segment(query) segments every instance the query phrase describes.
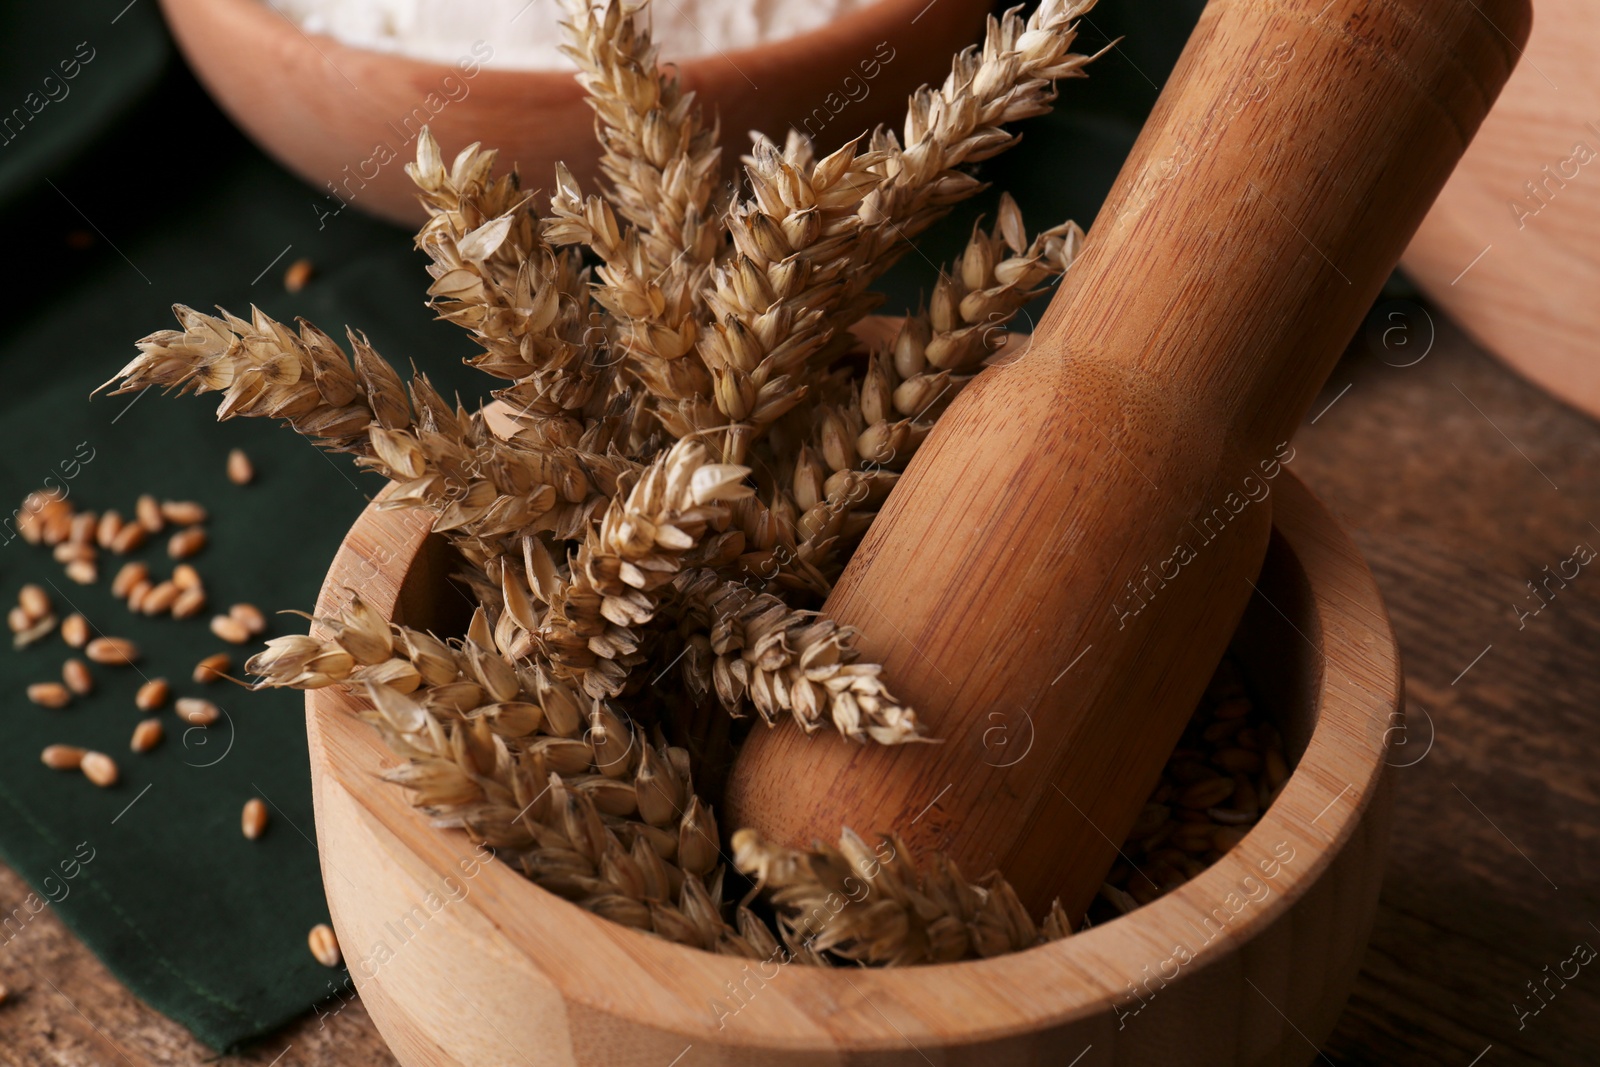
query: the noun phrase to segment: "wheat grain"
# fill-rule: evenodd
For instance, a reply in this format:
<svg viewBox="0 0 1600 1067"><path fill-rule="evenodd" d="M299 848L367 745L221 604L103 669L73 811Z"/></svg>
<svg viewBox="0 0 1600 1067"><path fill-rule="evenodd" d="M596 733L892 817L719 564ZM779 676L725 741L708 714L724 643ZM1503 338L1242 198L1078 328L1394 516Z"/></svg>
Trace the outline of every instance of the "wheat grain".
<svg viewBox="0 0 1600 1067"><path fill-rule="evenodd" d="M72 518L68 538L68 543L80 546L91 547L97 530L98 518L97 513L90 511L76 513Z"/></svg>
<svg viewBox="0 0 1600 1067"><path fill-rule="evenodd" d="M314 270L312 262L308 259L302 258L295 261L286 269L283 279L284 289L290 293L296 293L302 290L313 276Z"/></svg>
<svg viewBox="0 0 1600 1067"><path fill-rule="evenodd" d="M135 510L136 521L148 534L159 533L164 529L165 523L160 506L155 497L149 494L142 494L137 498Z"/></svg>
<svg viewBox="0 0 1600 1067"><path fill-rule="evenodd" d="M175 700L174 709L179 718L192 725L205 726L215 723L220 717L220 709L211 702L200 698L182 697Z"/></svg>
<svg viewBox="0 0 1600 1067"><path fill-rule="evenodd" d="M153 583L145 578L141 578L131 588L127 597L127 604L131 612L140 612L145 598L154 587Z"/></svg>
<svg viewBox="0 0 1600 1067"><path fill-rule="evenodd" d="M161 721L155 717L142 720L136 725L130 743L130 748L133 752L140 753L149 752L159 745L164 737L164 728Z"/></svg>
<svg viewBox="0 0 1600 1067"><path fill-rule="evenodd" d="M115 785L119 779L119 769L114 760L108 755L95 751L87 751L82 756L79 768L86 778L99 787L105 788Z"/></svg>
<svg viewBox="0 0 1600 1067"><path fill-rule="evenodd" d="M342 961L342 955L334 931L326 924L317 924L308 932L308 946L314 958L322 965L329 968L338 967Z"/></svg>
<svg viewBox="0 0 1600 1067"><path fill-rule="evenodd" d="M190 526L172 535L168 542L167 551L169 557L175 560L187 559L202 551L208 541L205 529L199 526Z"/></svg>
<svg viewBox="0 0 1600 1067"><path fill-rule="evenodd" d="M145 526L138 522L130 522L122 527L113 539L110 550L122 556L136 550L143 545L149 533Z"/></svg>
<svg viewBox="0 0 1600 1067"><path fill-rule="evenodd" d="M51 555L57 562L65 564L82 561L93 561L98 557L94 548L90 545L69 541L65 541L55 547Z"/></svg>
<svg viewBox="0 0 1600 1067"><path fill-rule="evenodd" d="M18 603L30 622L39 620L52 613L53 607L50 597L40 586L30 583L21 587L18 596Z"/></svg>
<svg viewBox="0 0 1600 1067"><path fill-rule="evenodd" d="M97 525L96 536L96 543L103 549L111 549L123 524L121 514L113 509L103 512Z"/></svg>
<svg viewBox="0 0 1600 1067"><path fill-rule="evenodd" d="M139 660L140 652L138 646L129 640L117 637L102 636L90 640L85 649L85 654L90 661L103 665L120 666L129 665Z"/></svg>
<svg viewBox="0 0 1600 1067"><path fill-rule="evenodd" d="M233 644L242 644L248 641L251 635L249 630L242 622L228 615L219 615L213 617L210 623L210 628L212 633L223 640Z"/></svg>
<svg viewBox="0 0 1600 1067"><path fill-rule="evenodd" d="M41 682L27 685L26 694L29 701L42 707L57 709L65 707L71 702L72 692L65 685L55 682Z"/></svg>
<svg viewBox="0 0 1600 1067"><path fill-rule="evenodd" d="M196 616L203 611L207 603L206 595L203 589L197 588L182 589L172 604L171 611L175 618L184 619Z"/></svg>
<svg viewBox="0 0 1600 1067"><path fill-rule="evenodd" d="M64 662L62 670L63 682L72 693L79 696L89 695L93 691L94 685L93 678L87 666L80 658L70 658Z"/></svg>
<svg viewBox="0 0 1600 1067"><path fill-rule="evenodd" d="M267 626L266 618L258 608L251 604L241 602L231 606L228 611L228 617L243 626L249 636L255 636L264 632Z"/></svg>
<svg viewBox="0 0 1600 1067"><path fill-rule="evenodd" d="M140 711L149 712L157 710L166 704L170 691L170 687L166 680L158 677L147 681L140 686L135 695L134 701L135 705Z"/></svg>
<svg viewBox="0 0 1600 1067"><path fill-rule="evenodd" d="M1163 770L1162 777L1120 849L1120 859L1107 876L1098 908L1091 908L1091 917L1108 918L1131 911L1196 877L1242 839L1263 814L1288 776L1280 735L1249 699L1234 661L1225 658L1209 685L1204 698ZM1192 803L1222 797L1221 802L1201 810Z"/></svg>
<svg viewBox="0 0 1600 1067"><path fill-rule="evenodd" d="M160 505L160 512L165 521L174 525L189 526L204 522L207 517L207 510L195 501L163 501Z"/></svg>
<svg viewBox="0 0 1600 1067"><path fill-rule="evenodd" d="M226 463L226 473L229 481L236 485L248 485L254 480L255 473L253 464L247 454L241 449L236 448L229 451Z"/></svg>
<svg viewBox="0 0 1600 1067"><path fill-rule="evenodd" d="M140 600L138 610L147 615L157 615L172 610L179 595L179 590L176 584L170 580L165 580L151 587Z"/></svg>
<svg viewBox="0 0 1600 1067"><path fill-rule="evenodd" d="M83 648L91 637L91 629L86 619L82 614L74 613L62 621L60 626L61 636L66 644L74 648Z"/></svg>
<svg viewBox="0 0 1600 1067"><path fill-rule="evenodd" d="M217 681L232 669L232 660L228 653L220 652L205 657L197 663L192 673L192 678L195 683L207 684Z"/></svg>
<svg viewBox="0 0 1600 1067"><path fill-rule="evenodd" d="M87 751L75 746L60 744L51 744L41 751L41 760L47 767L57 770L78 770Z"/></svg>
<svg viewBox="0 0 1600 1067"><path fill-rule="evenodd" d="M259 798L251 798L243 807L241 814L241 828L243 835L246 839L253 840L260 838L266 829L268 821L268 810L264 802Z"/></svg>
<svg viewBox="0 0 1600 1067"><path fill-rule="evenodd" d="M141 561L130 561L121 567L111 583L111 593L119 599L127 599L137 584L148 579L149 573L148 565Z"/></svg>

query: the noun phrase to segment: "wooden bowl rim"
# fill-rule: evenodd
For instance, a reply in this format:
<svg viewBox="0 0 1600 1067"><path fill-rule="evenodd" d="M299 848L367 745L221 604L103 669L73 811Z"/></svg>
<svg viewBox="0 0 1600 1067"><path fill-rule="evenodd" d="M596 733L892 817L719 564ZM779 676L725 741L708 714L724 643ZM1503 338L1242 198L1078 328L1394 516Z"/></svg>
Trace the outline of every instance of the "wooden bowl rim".
<svg viewBox="0 0 1600 1067"><path fill-rule="evenodd" d="M302 41L294 47L310 47L338 69L333 59L340 55L357 57L364 65L383 60L393 62L397 79L418 76L437 79L457 68L454 64L350 44L328 34L306 31L264 0L159 0L163 8L182 7L189 11L211 9L207 21L242 20L249 27L251 40L264 41L263 34L282 42ZM739 59L758 61L769 55L791 51L801 53L832 46L840 37L867 37L905 15L927 9L927 0L876 0L834 20L793 36L676 60L668 60L662 65L679 70L692 87L697 75L714 68L731 67L737 69ZM507 85L517 81L545 82L550 87L572 85L571 98L580 99L584 93L575 81L576 70L544 68L503 68L483 66L476 77Z"/></svg>
<svg viewBox="0 0 1600 1067"><path fill-rule="evenodd" d="M920 1036L944 1045L984 1041L1071 1022L1134 1003L1128 962L1171 963L1173 931L1202 920L1239 887L1264 841L1288 842L1297 862L1283 864L1265 901L1245 909L1213 944L1208 940L1181 970L1189 977L1233 953L1288 912L1356 832L1385 772L1384 730L1399 705L1401 682L1397 647L1375 582L1349 537L1297 478L1286 470L1274 496L1274 526L1304 574L1323 656L1316 727L1288 784L1243 842L1186 885L1127 915L1050 944L994 959L893 969L783 967L781 993L754 997L741 1045L774 1050L836 1048L839 1039L815 1020L885 997L895 1004L928 1004L927 1032L867 1010L847 1013L851 1049L903 1049ZM478 876L492 881L489 897L525 895L530 906L481 913L557 987L564 1003L659 1031L726 1044L731 1036L714 1025L714 1008L751 961L681 946L600 918L548 892L501 864L489 864ZM307 692L307 716L313 775L335 778L400 840L414 828L423 835L418 856L438 873L452 874L457 858L469 855L465 835L434 830L393 786L375 782L381 766L338 766L329 761L327 731L367 734L361 750L395 765L371 729L347 713L354 701L332 689ZM335 610L346 584L334 579L373 565L351 545L361 539L401 546L386 559L410 570L427 535L426 525L400 511L378 510L387 488L353 525L319 597L318 615ZM380 611L391 617L404 574L362 593ZM649 984L670 984L677 995L672 1001L626 994ZM584 953L560 954L553 943L586 940ZM619 963L638 970L639 984L615 969ZM323 852L325 882L335 861ZM970 998L973 988L991 991L981 1001Z"/></svg>

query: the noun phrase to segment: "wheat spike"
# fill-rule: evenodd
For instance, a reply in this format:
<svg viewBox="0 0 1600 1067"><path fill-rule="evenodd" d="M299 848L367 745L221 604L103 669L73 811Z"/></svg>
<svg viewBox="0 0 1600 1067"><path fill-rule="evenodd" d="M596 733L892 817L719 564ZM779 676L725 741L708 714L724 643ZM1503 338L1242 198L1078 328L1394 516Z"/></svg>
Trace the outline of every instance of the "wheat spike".
<svg viewBox="0 0 1600 1067"><path fill-rule="evenodd" d="M478 605L465 635L447 639L386 622L356 595L308 634L274 638L246 664L259 686L344 687L401 762L386 775L438 824L489 844L534 881L598 915L707 951L817 965L848 961L894 965L995 955L1071 933L1059 907L1036 925L998 874L972 882L938 856L919 865L893 837L871 847L847 829L836 846L785 849L738 831L729 863L711 804L745 718L832 730L859 743L904 744L926 739L913 709L894 698L878 665L860 661L854 634L814 611L936 419L997 348L1007 322L1069 268L1082 234L1069 222L1029 237L1009 196L934 284L929 302L882 351L858 352L848 328L878 304L869 286L932 221L984 186L969 168L1015 142L1006 124L1049 110L1056 80L1080 76L1090 58L1072 52L1076 22L1093 0L1044 0L1025 21L1015 10L989 22L983 45L957 55L943 86L914 94L901 134L876 130L819 159L807 137L757 138L744 162L744 195L721 185L718 130L658 56L639 13L618 0L574 0L566 45L594 113L603 179L589 191L558 166L543 217L514 169L496 176L496 152L469 144L448 162L427 130L407 171L429 216L415 240L429 260L428 305L476 342L470 363L498 380L516 430L504 436L415 374L408 383L353 329L346 350L314 325L175 308L180 329L152 333L111 383L119 394L146 388L221 394L218 417L272 417L394 482L382 506L417 510L460 554L457 579ZM776 931L727 894L730 866L753 877L779 915ZM1106 900L1138 904L1142 888L1107 884Z"/></svg>

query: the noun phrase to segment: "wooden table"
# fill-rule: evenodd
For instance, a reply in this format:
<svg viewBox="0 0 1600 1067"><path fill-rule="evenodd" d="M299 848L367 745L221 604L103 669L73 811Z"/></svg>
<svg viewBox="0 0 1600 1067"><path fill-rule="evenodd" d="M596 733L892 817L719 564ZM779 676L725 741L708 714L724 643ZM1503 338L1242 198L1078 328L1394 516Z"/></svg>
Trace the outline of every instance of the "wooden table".
<svg viewBox="0 0 1600 1067"><path fill-rule="evenodd" d="M1366 963L1346 1012L1317 1063L1486 1067L1514 1063L1590 1065L1600 1061L1600 960L1561 983L1576 944L1600 945L1600 677L1591 653L1600 642L1600 574L1550 580L1542 609L1525 583L1559 571L1580 544L1600 547L1600 433L1592 422L1549 399L1485 356L1446 321L1410 304L1381 309L1334 375L1297 439L1293 467L1353 530L1384 591L1400 638L1413 709L1395 769L1397 809L1390 870ZM0 1007L0 1063L22 1065L194 1064L213 1057L184 1031L137 1001L47 912L0 953L0 979L14 990L12 1003ZM366 1067L394 1063L358 1001L328 1020L307 1019L228 1064ZM0 867L0 902L19 900L28 892L20 878Z"/></svg>

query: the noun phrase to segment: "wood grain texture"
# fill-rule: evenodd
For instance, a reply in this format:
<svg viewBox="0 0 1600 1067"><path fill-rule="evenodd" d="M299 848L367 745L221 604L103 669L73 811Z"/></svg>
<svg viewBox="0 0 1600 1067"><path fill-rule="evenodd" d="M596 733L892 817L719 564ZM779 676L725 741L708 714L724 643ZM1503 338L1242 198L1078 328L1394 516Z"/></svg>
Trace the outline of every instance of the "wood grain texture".
<svg viewBox="0 0 1600 1067"><path fill-rule="evenodd" d="M588 191L599 174L593 115L570 71L461 70L449 65L350 47L328 36L305 34L261 0L162 0L162 8L183 54L219 105L268 153L329 198L323 209L337 212L340 203L410 227L426 219L402 166L415 155L413 136L426 121L448 157L475 140L498 149L504 166L517 163L528 189L549 188L557 162L566 162ZM937 18L917 19L928 0L880 0L811 32L780 42L682 60L677 65L687 87L719 118L727 141L724 163L732 174L746 130L763 129L779 140L790 126L816 133L820 144L833 146L882 121L898 127L907 95L924 82L943 80L951 54L979 39L989 0L941 0ZM875 73L865 93L862 63Z"/></svg>
<svg viewBox="0 0 1600 1067"><path fill-rule="evenodd" d="M1314 411L1344 396L1296 437L1300 471L1351 529L1377 573L1401 640L1410 702L1408 754L1397 760L1394 852L1372 948L1345 1017L1326 1051L1337 1064L1462 1067L1483 1053L1479 1067L1524 1063L1590 1065L1600 1059L1600 982L1552 983L1549 1005L1520 1025L1512 1006L1539 1007L1526 983L1542 981L1581 941L1600 948L1600 815L1600 676L1593 651L1600 646L1600 585L1589 566L1522 627L1513 609L1537 606L1525 583L1557 568L1581 542L1600 550L1600 482L1595 475L1600 428L1510 374L1474 347L1442 316L1399 304L1419 345L1436 335L1431 355L1410 367L1419 349L1384 350L1379 340L1340 367ZM1374 325L1389 328L1392 304L1374 316Z"/></svg>
<svg viewBox="0 0 1600 1067"><path fill-rule="evenodd" d="M1600 585L1577 584L1521 632L1509 609L1530 578L1571 551L1567 541L1600 517L1600 429L1513 375L1434 312L1431 353L1416 366L1397 368L1414 356L1361 345L1340 365L1296 440L1295 468L1349 527L1374 571L1399 637L1413 707L1405 750L1428 753L1412 765L1394 767L1394 833L1374 932L1348 1005L1321 1052L1334 1067L1463 1067L1488 1049L1477 1067L1527 1063L1591 1067L1600 1053L1600 982L1575 981L1521 1030L1511 1007L1531 980L1570 952L1600 911L1600 787L1594 754L1600 753L1600 677L1592 657L1600 642ZM115 983L83 945L46 912L28 936L0 949L0 980L23 993L0 1010L0 1062L10 1067L121 1067L210 1062L210 1054ZM394 1062L357 1001L330 1024L321 1044L316 1018L263 1043L259 1052L221 1062L265 1067L287 1044L295 1046L276 1067L391 1067ZM13 908L28 892L20 880L0 867L0 905ZM1429 345L1429 319L1413 304L1406 311L1412 342ZM1396 324L1389 306L1373 319L1378 337ZM1452 687L1460 671L1491 642L1495 647ZM1516 449L1530 456L1561 488L1555 491ZM1555 880L1559 890L1542 881L1518 849ZM118 1042L126 1060L96 1036L95 1027ZM70 1004L41 983L45 977L73 998Z"/></svg>
<svg viewBox="0 0 1600 1067"><path fill-rule="evenodd" d="M1143 1061L1199 1032L1208 1047L1186 1063L1302 1064L1308 1052L1295 1028L1319 1038L1330 1030L1357 967L1380 885L1389 815L1382 756L1384 730L1399 702L1397 654L1371 577L1348 542L1291 475L1282 476L1275 545L1239 634L1239 655L1265 706L1274 710L1299 765L1287 787L1239 847L1182 889L1131 916L1054 944L998 960L894 970L762 967L677 946L595 917L529 883L502 862L480 862L463 834L434 830L379 773L396 762L374 731L350 714L354 698L331 690L309 692L307 703L319 843L332 918L365 1003L399 1059L409 1067L514 1063L517 1049L539 1049L541 1063L657 1067L683 1055L683 1064L910 1064L934 1055L950 1065L1063 1063L1088 1048L1084 1066ZM444 579L443 545L409 514L373 508L357 522L330 571L317 614L331 614L353 586L379 611L424 627L461 608Z"/></svg>
<svg viewBox="0 0 1600 1067"><path fill-rule="evenodd" d="M1209 4L1025 356L985 373L959 396L912 460L826 603L828 614L861 630L864 657L884 664L896 694L914 706L940 745L888 748L806 738L792 723L754 735L733 764L727 818L786 845L835 839L841 826L901 833L917 851L945 851L967 872L1000 868L1035 915L1059 896L1069 917L1083 915L1221 655L1262 559L1274 504L1263 495L1291 434L1508 74L1528 18L1526 2L1298 0L1270 4L1228 0ZM1037 759L1013 767L986 757L987 738L1021 711L1035 727Z"/></svg>
<svg viewBox="0 0 1600 1067"><path fill-rule="evenodd" d="M1536 21L1522 60L1470 148L1404 255L1404 267L1427 293L1481 343L1540 386L1592 415L1600 415L1600 362L1594 359L1594 340L1600 333L1600 304L1593 298L1600 285L1600 138L1600 74L1594 60L1600 41L1600 7L1589 0L1538 0Z"/></svg>

